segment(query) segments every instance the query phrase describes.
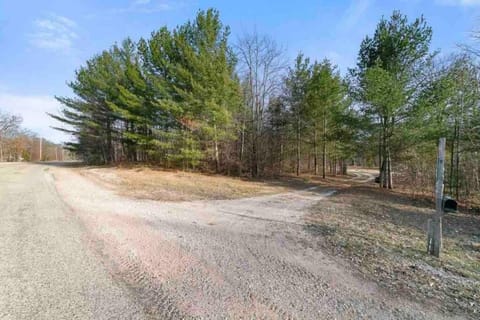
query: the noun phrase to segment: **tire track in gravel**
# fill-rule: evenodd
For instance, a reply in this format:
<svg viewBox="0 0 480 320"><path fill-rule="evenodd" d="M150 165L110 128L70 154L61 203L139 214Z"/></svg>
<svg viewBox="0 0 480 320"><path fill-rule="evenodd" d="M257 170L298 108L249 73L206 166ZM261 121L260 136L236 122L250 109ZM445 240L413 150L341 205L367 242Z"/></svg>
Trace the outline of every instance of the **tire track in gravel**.
<svg viewBox="0 0 480 320"><path fill-rule="evenodd" d="M67 214L76 221L83 232L82 237L85 244L97 255L104 266L109 270L111 275L116 281L129 289L133 299L143 307L144 314L142 318L149 319L188 319L187 315L181 313L172 299L162 287L154 284L154 280L148 273L144 272L140 261L130 254L120 251L122 244L118 242L113 234L105 234L101 235L103 228L108 225L108 221L102 221L93 215L86 215L90 217L89 220L76 209L63 199L60 200L67 209ZM46 177L48 182L54 182L57 178L53 175L48 174ZM49 183L47 187L57 194L56 184ZM106 218L110 221L113 221L111 217L101 215L100 217Z"/></svg>
<svg viewBox="0 0 480 320"><path fill-rule="evenodd" d="M113 267L117 269L113 272L118 275L117 277L128 284L130 289L134 292L137 298L144 306L147 314L156 319L182 319L186 318L186 314L184 314L178 309L174 300L168 295L167 291L163 289L161 285L155 285L153 280L148 273L144 272L143 271L140 263L128 257L120 256L119 255L117 265Z"/></svg>
<svg viewBox="0 0 480 320"><path fill-rule="evenodd" d="M99 219L86 219L71 208L71 209L81 221L84 231L84 241L98 256L117 282L121 283L129 289L133 298L143 307L145 315L148 319L186 319L187 315L183 313L179 310L175 301L169 296L167 291L162 286L155 283L155 279L149 273L145 272L141 261L130 252L123 250L124 244L119 242L116 235L111 233L105 232L105 228L110 222Z"/></svg>
<svg viewBox="0 0 480 320"><path fill-rule="evenodd" d="M283 252L278 255L266 253L273 251L268 247L264 247L261 239L254 239L251 241L247 236L241 240L237 239L229 240L220 236L218 232L207 231L196 228L198 233L187 226L176 225L167 227L182 234L192 234L192 239L184 238L184 246L187 251L196 252L221 269L230 286L243 292L247 295L254 296L282 319L328 319L340 316L344 319L347 313L352 313L359 307L359 303L349 305L348 300L343 300L341 292L337 289L329 285L327 281L306 268L284 258ZM205 247L211 247L212 251L206 252L193 244L206 243ZM271 279L285 274L289 277L284 281L271 281ZM225 256L234 257L227 263L221 258ZM330 311L322 309L322 305L334 307ZM369 311L378 314L377 309ZM162 222L160 228L168 223ZM276 238L267 241L277 240Z"/></svg>
<svg viewBox="0 0 480 320"><path fill-rule="evenodd" d="M182 248L170 241L167 241L138 218L112 215L98 215L83 218L89 230L91 239L97 239L97 249L107 262L116 278L127 284L138 300L145 308L145 312L153 318L170 319L180 319L200 317L206 314L215 314L219 316L224 313L223 318L235 313L239 317L249 311L251 305L255 305L257 309L267 309L262 304L254 301L248 304L240 303L238 299L233 292L225 298L225 290L219 291L218 288L223 288L225 284L222 276L191 255L185 254ZM145 242L138 242L146 237L155 244L149 245ZM195 305L196 300L201 301L204 305Z"/></svg>
<svg viewBox="0 0 480 320"><path fill-rule="evenodd" d="M112 272L129 286L151 316L168 319L182 318L223 319L241 318L276 319L443 319L442 315L414 303L391 296L371 282L356 278L344 267L323 253L315 243L319 240L306 231L301 219L310 206L321 200L326 195L316 190L225 201L203 201L168 203L124 198L100 187L67 169L57 169L54 174L58 177L56 186L65 200L85 223L94 240L101 243L102 255L113 265Z"/></svg>

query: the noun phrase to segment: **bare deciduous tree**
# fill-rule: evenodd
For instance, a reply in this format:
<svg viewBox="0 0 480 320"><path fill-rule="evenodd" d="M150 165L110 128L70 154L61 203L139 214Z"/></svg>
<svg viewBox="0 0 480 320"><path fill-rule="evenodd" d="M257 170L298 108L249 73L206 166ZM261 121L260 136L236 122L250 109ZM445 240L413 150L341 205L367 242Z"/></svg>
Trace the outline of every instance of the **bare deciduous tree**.
<svg viewBox="0 0 480 320"><path fill-rule="evenodd" d="M261 147L260 142L265 122L265 113L270 98L276 94L280 88L283 74L287 67L287 63L284 57L284 49L277 44L274 40L267 36L260 35L255 31L250 34L246 34L238 40L236 48L239 61L239 73L241 77L243 85L245 102L245 110L241 128L241 137L240 158L242 162L245 150L247 132L250 132L250 143L251 151L250 166L251 174L256 177L259 173L259 156L261 152Z"/></svg>
<svg viewBox="0 0 480 320"><path fill-rule="evenodd" d="M0 110L0 162L5 160L4 159L3 151L4 147L4 137L6 137L18 130L20 125L22 121L22 119L20 116L8 114L9 113L2 113Z"/></svg>

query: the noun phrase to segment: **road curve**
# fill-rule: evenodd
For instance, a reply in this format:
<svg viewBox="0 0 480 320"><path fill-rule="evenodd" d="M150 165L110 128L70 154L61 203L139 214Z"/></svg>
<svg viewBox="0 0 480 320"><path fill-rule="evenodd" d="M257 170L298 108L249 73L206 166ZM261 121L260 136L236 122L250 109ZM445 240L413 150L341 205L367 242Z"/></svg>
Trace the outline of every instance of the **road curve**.
<svg viewBox="0 0 480 320"><path fill-rule="evenodd" d="M275 195L225 201L161 202L125 198L101 187L68 168L24 164L0 165L0 319L443 319L447 317L426 307L390 294L373 283L356 277L347 266L323 253L318 242L323 240L302 219L310 207L331 194L331 190L314 189Z"/></svg>

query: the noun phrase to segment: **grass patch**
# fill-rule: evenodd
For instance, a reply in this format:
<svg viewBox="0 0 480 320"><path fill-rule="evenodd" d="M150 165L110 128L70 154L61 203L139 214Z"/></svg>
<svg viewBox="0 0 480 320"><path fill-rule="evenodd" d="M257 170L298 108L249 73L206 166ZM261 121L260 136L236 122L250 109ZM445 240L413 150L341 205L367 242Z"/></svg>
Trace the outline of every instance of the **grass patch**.
<svg viewBox="0 0 480 320"><path fill-rule="evenodd" d="M458 214L444 216L444 244L441 259L437 259L426 254L426 229L427 221L433 213L433 204L426 200L412 201L408 196L383 190L373 187L359 186L343 189L334 197L320 203L306 218L308 225L307 230L323 239L319 243L332 253L345 259L355 266L358 272L383 286L400 294L405 294L416 300L427 300L431 303L435 303L439 309L453 313L462 312L474 318L480 315L480 266L480 216Z"/></svg>
<svg viewBox="0 0 480 320"><path fill-rule="evenodd" d="M125 167L89 167L79 169L81 174L98 182L124 195L142 199L147 199L167 201L218 200L231 199L279 193L289 191L293 188L307 187L308 185L302 181L285 179L285 180L260 181L217 175L212 175L179 171L167 171L143 166Z"/></svg>

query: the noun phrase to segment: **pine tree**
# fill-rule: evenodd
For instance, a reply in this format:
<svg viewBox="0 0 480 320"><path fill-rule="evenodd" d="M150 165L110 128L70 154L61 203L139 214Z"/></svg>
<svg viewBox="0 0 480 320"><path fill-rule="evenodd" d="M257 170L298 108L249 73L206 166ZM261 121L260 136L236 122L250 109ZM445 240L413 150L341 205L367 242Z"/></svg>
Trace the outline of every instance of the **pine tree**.
<svg viewBox="0 0 480 320"><path fill-rule="evenodd" d="M308 124L311 129L314 153L314 173L318 174L319 161L318 160L318 135L321 134L322 156L322 177L326 178L327 156L327 144L332 141L335 148L332 153L334 156L334 162L336 165L336 150L339 146L335 143L342 127L343 118L348 106L346 99L346 89L338 71L327 59L320 63L314 63L312 70L312 74L307 86L306 98L307 100L307 107L306 111ZM336 174L336 166L333 173Z"/></svg>
<svg viewBox="0 0 480 320"><path fill-rule="evenodd" d="M296 155L296 167L295 171L297 176L301 173L301 151L303 137L302 136L306 126L307 108L306 93L307 95L308 85L311 75L311 69L310 60L306 58L300 52L295 61L295 65L289 69L288 74L285 80L285 84L286 100L289 105L291 112L293 126L295 133Z"/></svg>
<svg viewBox="0 0 480 320"><path fill-rule="evenodd" d="M381 186L391 188L393 187L392 174L392 143L396 137L397 127L403 123L413 113L412 109L417 105L415 101L424 86L423 71L433 56L429 51L432 34L432 30L422 16L409 24L408 18L396 10L389 20L383 19L378 23L373 39L367 36L362 42L358 57L357 68L351 71L354 98L363 105L363 115L378 124L379 145L379 151Z"/></svg>

